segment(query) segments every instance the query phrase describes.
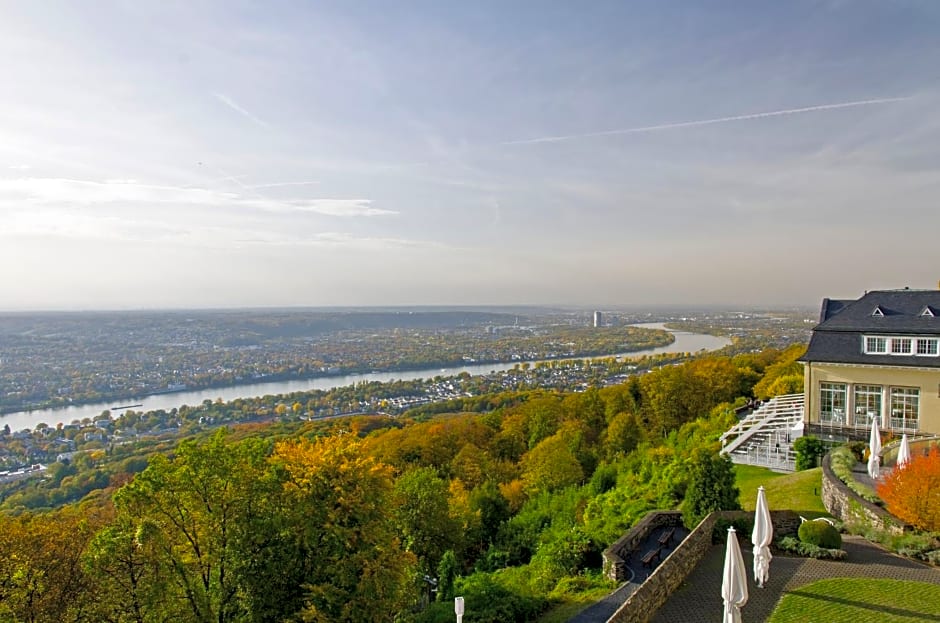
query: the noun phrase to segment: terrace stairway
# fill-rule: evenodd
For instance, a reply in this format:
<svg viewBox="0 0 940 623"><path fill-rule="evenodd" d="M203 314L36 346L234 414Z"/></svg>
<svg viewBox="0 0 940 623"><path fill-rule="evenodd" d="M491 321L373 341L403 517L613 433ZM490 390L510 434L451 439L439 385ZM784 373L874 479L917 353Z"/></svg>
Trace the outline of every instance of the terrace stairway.
<svg viewBox="0 0 940 623"><path fill-rule="evenodd" d="M721 453L729 455L734 463L762 466L778 471L795 472L795 452L792 447L792 442L803 435L803 403L804 397L802 393L778 396L762 404L720 437L722 444Z"/></svg>

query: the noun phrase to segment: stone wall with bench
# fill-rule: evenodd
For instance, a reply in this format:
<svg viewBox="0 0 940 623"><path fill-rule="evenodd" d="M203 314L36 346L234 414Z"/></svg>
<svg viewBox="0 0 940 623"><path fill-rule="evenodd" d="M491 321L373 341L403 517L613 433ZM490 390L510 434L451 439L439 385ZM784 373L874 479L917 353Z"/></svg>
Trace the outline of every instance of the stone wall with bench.
<svg viewBox="0 0 940 623"><path fill-rule="evenodd" d="M653 572L624 604L608 619L608 623L647 623L668 598L686 579L701 561L712 546L712 535L718 521L753 520L754 512L736 511L713 512L695 528ZM774 538L797 533L801 521L798 514L792 511L771 511L771 517L774 528ZM666 518L658 520L652 516L660 513L652 513L642 520L648 524L643 536L653 530L652 526L677 525L667 523L677 514L681 523L681 514L673 512ZM632 536L632 529L617 544ZM746 541L750 538L750 534L742 534L740 538ZM622 553L629 555L630 549L625 549ZM634 547L641 540L633 540Z"/></svg>
<svg viewBox="0 0 940 623"><path fill-rule="evenodd" d="M629 580L626 560L640 543L644 542L650 533L657 529L664 527L676 527L682 525L682 514L677 511L654 511L649 513L630 530L602 553L605 576L619 582Z"/></svg>
<svg viewBox="0 0 940 623"><path fill-rule="evenodd" d="M882 508L860 497L836 476L831 468L830 455L826 454L822 462L822 500L828 512L841 521L848 524L857 523L866 523L878 529L897 535L902 534L911 528L907 524L892 515Z"/></svg>

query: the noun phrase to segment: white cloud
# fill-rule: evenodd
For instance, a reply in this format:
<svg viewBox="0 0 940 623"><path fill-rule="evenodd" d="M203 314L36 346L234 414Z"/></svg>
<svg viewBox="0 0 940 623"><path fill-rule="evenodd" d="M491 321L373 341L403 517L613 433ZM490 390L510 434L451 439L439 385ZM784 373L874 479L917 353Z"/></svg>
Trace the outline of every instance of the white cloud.
<svg viewBox="0 0 940 623"><path fill-rule="evenodd" d="M184 187L147 184L132 180L116 180L96 181L61 178L18 178L0 181L0 208L16 209L24 202L35 204L68 206L108 204L112 203L193 205L235 209L251 209L269 212L309 212L338 217L366 217L399 214L395 211L374 207L370 199L294 199L278 200L260 196L247 197L238 193L188 186Z"/></svg>
<svg viewBox="0 0 940 623"><path fill-rule="evenodd" d="M325 215L344 217L367 216L397 215L398 211L376 208L371 205L371 200L365 199L319 199L315 200L291 202L290 205L298 210L314 212Z"/></svg>
<svg viewBox="0 0 940 623"><path fill-rule="evenodd" d="M259 189L277 188L284 187L317 185L321 182L314 180L309 181L285 182L273 183L269 183L250 185L245 186L246 188L254 190ZM231 176L224 179L237 179L245 176L237 176L233 178Z"/></svg>

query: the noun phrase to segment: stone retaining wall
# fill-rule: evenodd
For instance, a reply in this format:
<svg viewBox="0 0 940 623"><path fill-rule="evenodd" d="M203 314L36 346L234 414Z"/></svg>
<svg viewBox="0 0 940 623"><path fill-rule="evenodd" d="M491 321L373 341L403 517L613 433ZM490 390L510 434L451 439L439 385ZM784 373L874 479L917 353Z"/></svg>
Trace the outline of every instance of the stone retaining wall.
<svg viewBox="0 0 940 623"><path fill-rule="evenodd" d="M822 500L828 512L844 523L864 523L896 535L902 534L907 530L911 529L908 525L892 515L882 508L862 498L855 493L835 475L831 468L829 453L822 460Z"/></svg>
<svg viewBox="0 0 940 623"><path fill-rule="evenodd" d="M618 582L628 580L628 576L626 560L639 544L645 541L650 533L658 528L680 526L682 525L682 516L680 512L674 511L654 511L649 513L628 532L604 551L602 555L604 572L607 577Z"/></svg>
<svg viewBox="0 0 940 623"><path fill-rule="evenodd" d="M701 561L712 546L712 536L716 523L721 519L732 521L744 519L753 520L753 512L735 511L711 512L673 551L653 572L647 579L608 620L608 623L647 623L670 596L686 579ZM793 511L771 511L771 517L774 528L774 538L797 533L801 518ZM655 522L656 518L650 516L660 513L650 513L643 521ZM749 534L742 534L740 538L746 541L750 538ZM633 534L632 530L617 544ZM681 521L680 513L669 513L669 515L678 515ZM676 525L664 523L659 525Z"/></svg>

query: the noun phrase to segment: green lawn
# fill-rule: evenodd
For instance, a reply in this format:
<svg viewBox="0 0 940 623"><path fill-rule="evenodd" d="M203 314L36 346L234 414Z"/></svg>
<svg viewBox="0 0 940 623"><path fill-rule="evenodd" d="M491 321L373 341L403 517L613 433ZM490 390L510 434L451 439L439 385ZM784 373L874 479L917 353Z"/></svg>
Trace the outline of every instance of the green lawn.
<svg viewBox="0 0 940 623"><path fill-rule="evenodd" d="M741 492L740 501L744 510L753 511L756 505L757 487L763 485L766 489L768 505L771 510L792 510L808 518L823 516L829 516L820 498L821 484L821 467L790 474L781 474L762 467L735 464L736 482Z"/></svg>
<svg viewBox="0 0 940 623"><path fill-rule="evenodd" d="M865 621L875 621L879 623L908 623L916 621L938 621L940 616L940 586L926 583L886 579L833 578L816 582L799 588L784 595L768 623L802 623L814 621L824 621L828 623L857 623Z"/></svg>

